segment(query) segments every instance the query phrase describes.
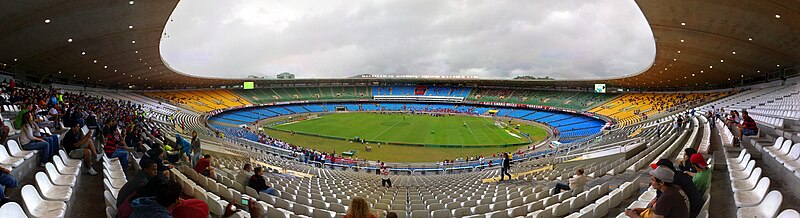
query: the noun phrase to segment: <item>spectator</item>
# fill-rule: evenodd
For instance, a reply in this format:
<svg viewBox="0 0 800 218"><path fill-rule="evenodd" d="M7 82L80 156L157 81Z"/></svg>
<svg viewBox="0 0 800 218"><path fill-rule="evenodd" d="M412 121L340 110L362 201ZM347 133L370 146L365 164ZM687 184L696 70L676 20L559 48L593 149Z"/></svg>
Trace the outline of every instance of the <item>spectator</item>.
<svg viewBox="0 0 800 218"><path fill-rule="evenodd" d="M503 161L501 167L501 176L500 181L503 181L505 177L505 175L508 175L510 181L512 178L511 174L509 174L510 164L510 155L506 153L503 153Z"/></svg>
<svg viewBox="0 0 800 218"><path fill-rule="evenodd" d="M172 216L175 218L180 218L187 217L185 218L209 217L209 207L207 203L201 200L195 199L187 199L183 200L180 200L178 204L176 205L172 211ZM253 216L257 218L261 216Z"/></svg>
<svg viewBox="0 0 800 218"><path fill-rule="evenodd" d="M129 217L133 218L171 218L172 216L169 211L169 210L179 202L179 197L182 190L181 186L176 182L167 180L164 184L160 185L157 190L154 197L142 197L131 201L131 207L133 210Z"/></svg>
<svg viewBox="0 0 800 218"><path fill-rule="evenodd" d="M250 177L252 177L254 174L252 166L250 163L245 163L241 171L240 170L236 176L236 181L243 185L247 185Z"/></svg>
<svg viewBox="0 0 800 218"><path fill-rule="evenodd" d="M554 188L553 195L559 194L562 190L573 190L579 192L583 191L583 189L587 181L587 179L585 175L584 174L584 169L579 167L576 171L576 175L568 180L569 184L557 183Z"/></svg>
<svg viewBox="0 0 800 218"><path fill-rule="evenodd" d="M695 149L690 147L691 148L688 148L684 149L684 156L680 159L679 160L679 166L678 166L681 172L690 172L695 173L696 171L692 166L690 159L692 155L697 153Z"/></svg>
<svg viewBox="0 0 800 218"><path fill-rule="evenodd" d="M388 187L390 188L392 187L392 183L389 176L389 172L387 168L383 168L382 171L382 182L381 182L383 187L387 187L386 186L388 182Z"/></svg>
<svg viewBox="0 0 800 218"><path fill-rule="evenodd" d="M674 172L664 167L660 166L650 172L651 178L650 184L653 188L658 190L663 193L649 208L638 208L626 209L624 213L629 217L638 218L645 214L651 215L653 217L690 217L690 203L685 193L681 190L679 186L673 184L674 180Z"/></svg>
<svg viewBox="0 0 800 218"><path fill-rule="evenodd" d="M698 192L694 185L692 181L692 177L684 173L678 172L674 167L673 163L667 159L661 159L655 164L650 166L654 169L660 166L666 167L671 170L674 174L673 180L674 180L673 184L678 185L683 191L686 195L690 203L690 207L691 217L696 217L700 212L704 202L702 198L702 193ZM657 190L657 197L661 197L662 192Z"/></svg>
<svg viewBox="0 0 800 218"><path fill-rule="evenodd" d="M125 137L121 135L121 131L112 125L110 126L105 126L108 128L105 132L104 130L105 144L103 147L104 152L108 158L118 158L123 169L127 171L128 165L128 154L127 147L122 139Z"/></svg>
<svg viewBox="0 0 800 218"><path fill-rule="evenodd" d="M194 166L194 170L199 174L209 177L214 178L214 174L213 167L209 165L212 158L211 154L206 154L203 158L199 160L197 165Z"/></svg>
<svg viewBox="0 0 800 218"><path fill-rule="evenodd" d="M18 186L18 182L16 178L10 174L11 172L10 170L0 166L0 205L2 205L10 201L8 197L5 194L8 188L15 188Z"/></svg>
<svg viewBox="0 0 800 218"><path fill-rule="evenodd" d="M195 165L199 159L201 155L201 146L200 141L198 137L198 135L196 131L192 131L191 148L191 152L192 156L191 157L191 161L192 165Z"/></svg>
<svg viewBox="0 0 800 218"><path fill-rule="evenodd" d="M30 113L24 113L22 119L22 131L19 137L19 141L22 145L21 147L25 150L39 150L40 158L40 166L44 166L48 162L49 162L54 155L55 150L43 139L35 137L33 133L34 129L30 123L32 120Z"/></svg>
<svg viewBox="0 0 800 218"><path fill-rule="evenodd" d="M744 135L750 136L759 134L758 133L758 128L756 122L749 115L747 111L743 109L742 114L742 124L738 125L739 129L738 140L740 143L743 136Z"/></svg>
<svg viewBox="0 0 800 218"><path fill-rule="evenodd" d="M693 154L690 159L691 162L697 173L688 173L694 176L692 180L697 190L701 193L705 193L706 189L707 189L709 184L710 172L707 168L707 165L704 158L701 154Z"/></svg>
<svg viewBox="0 0 800 218"><path fill-rule="evenodd" d="M254 170L254 175L250 177L248 184L248 186L254 189L259 192L263 192L270 195L275 195L275 189L271 187L266 184L266 180L263 177L264 172L262 167L256 167Z"/></svg>
<svg viewBox="0 0 800 218"><path fill-rule="evenodd" d="M6 143L10 132L10 128L4 124L6 123L4 122L0 122L0 143Z"/></svg>
<svg viewBox="0 0 800 218"><path fill-rule="evenodd" d="M361 197L354 197L352 200L346 213L343 218L377 218L377 216L376 215L371 213L371 210L369 204Z"/></svg>
<svg viewBox="0 0 800 218"><path fill-rule="evenodd" d="M395 212L391 212L391 211L387 213L386 218L398 218L398 216Z"/></svg>
<svg viewBox="0 0 800 218"><path fill-rule="evenodd" d="M150 180L152 178L158 175L157 164L152 160L143 158L140 163L142 170L137 173L134 177L127 181L119 191L116 204L117 207L120 207L122 203L130 199L126 199L130 196L137 190L146 185Z"/></svg>
<svg viewBox="0 0 800 218"><path fill-rule="evenodd" d="M160 145L157 145L152 148L146 152L145 153L141 160L148 159L156 163L157 167L157 171L159 174L163 174L165 176L169 176L169 171L170 167L168 165L164 164L164 162L162 158L164 152Z"/></svg>
<svg viewBox="0 0 800 218"><path fill-rule="evenodd" d="M187 141L180 136L180 134L176 134L176 145L175 149L177 149L179 153L185 153L187 158L187 159L191 159L191 143ZM191 165L194 166L194 165L195 164Z"/></svg>
<svg viewBox="0 0 800 218"><path fill-rule="evenodd" d="M58 136L56 135L52 135L39 131L42 130L42 129L35 120L37 120L33 118L35 117L35 113L36 112L32 111L27 114L30 114L30 125L34 136L42 139L46 141L47 141L49 146L52 151L57 152L60 147L59 144L60 141ZM54 155L57 153L53 153Z"/></svg>
<svg viewBox="0 0 800 218"><path fill-rule="evenodd" d="M262 208L256 200L252 198L248 201L248 210L251 218L258 218L262 217L263 212ZM233 209L233 204L229 203L226 207L225 212L222 217L224 218L231 217L235 212Z"/></svg>
<svg viewBox="0 0 800 218"><path fill-rule="evenodd" d="M70 158L77 159L84 159L84 164L88 168L87 172L91 175L96 175L97 173L92 167L92 159L99 156L96 154L96 150L91 138L93 131L94 130L90 130L86 135L81 136L80 128L79 124L76 122L71 125L70 130L66 132L65 136L62 142L64 149L67 153ZM97 159L99 162L99 158Z"/></svg>
<svg viewBox="0 0 800 218"><path fill-rule="evenodd" d="M15 117L15 119L13 125L15 129L20 129L23 127L23 123L25 116L23 116L32 110L33 110L33 105L31 104L25 104Z"/></svg>

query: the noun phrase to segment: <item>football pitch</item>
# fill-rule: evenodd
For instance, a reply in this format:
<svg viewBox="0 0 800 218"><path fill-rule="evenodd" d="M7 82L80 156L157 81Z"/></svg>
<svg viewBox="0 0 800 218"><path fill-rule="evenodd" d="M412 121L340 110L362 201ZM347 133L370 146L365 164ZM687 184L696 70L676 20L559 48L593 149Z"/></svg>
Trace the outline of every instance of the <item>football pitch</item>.
<svg viewBox="0 0 800 218"><path fill-rule="evenodd" d="M432 145L461 145L465 146L484 145L500 145L524 143L529 142L528 138L518 133L507 130L490 118L467 116L440 116L400 114L348 113L340 113L322 116L317 118L281 125L273 127L277 129L345 139L351 139L358 138L374 142Z"/></svg>
<svg viewBox="0 0 800 218"><path fill-rule="evenodd" d="M273 126L265 131L270 135L300 146L328 152L336 151L339 155L342 151L357 150L356 157L393 162L432 162L461 157L482 155L489 156L497 152L514 151L528 145L529 139L520 133L528 133L533 143L539 143L547 137L546 131L540 126L514 122L513 126L520 124L520 129L498 124L491 118L467 116L446 116L436 117L428 115L359 113L336 113L305 120ZM373 151L365 152L365 145L344 140L356 137L369 141ZM387 145L386 142L397 144L426 145L430 146ZM463 148L445 147L436 145L463 146ZM305 134L290 134L285 131L292 131ZM503 147L499 145L518 144L514 146ZM383 142L380 147L376 146L376 142Z"/></svg>

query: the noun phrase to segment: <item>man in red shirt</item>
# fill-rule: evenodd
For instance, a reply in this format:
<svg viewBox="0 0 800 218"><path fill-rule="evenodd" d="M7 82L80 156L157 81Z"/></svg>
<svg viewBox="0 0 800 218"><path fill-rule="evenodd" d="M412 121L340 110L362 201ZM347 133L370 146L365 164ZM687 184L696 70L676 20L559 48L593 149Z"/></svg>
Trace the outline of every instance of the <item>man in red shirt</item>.
<svg viewBox="0 0 800 218"><path fill-rule="evenodd" d="M214 177L213 168L210 164L211 158L212 158L210 154L206 154L203 158L199 159L196 165L194 166L194 170L198 173L208 177Z"/></svg>
<svg viewBox="0 0 800 218"><path fill-rule="evenodd" d="M758 128L756 122L749 115L747 111L746 110L742 110L742 123L741 125L737 125L739 128L739 139L740 141L743 135L747 135L749 136L758 134Z"/></svg>

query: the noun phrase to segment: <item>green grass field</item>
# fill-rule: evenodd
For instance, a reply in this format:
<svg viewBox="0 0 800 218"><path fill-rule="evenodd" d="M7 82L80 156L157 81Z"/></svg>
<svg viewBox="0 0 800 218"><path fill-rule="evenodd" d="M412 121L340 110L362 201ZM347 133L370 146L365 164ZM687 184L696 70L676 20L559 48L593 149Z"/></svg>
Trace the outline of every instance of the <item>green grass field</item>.
<svg viewBox="0 0 800 218"><path fill-rule="evenodd" d="M404 115L396 114L390 115L366 113L342 113L328 115L318 118L273 127L277 129L348 138L359 137L370 140L425 144L492 145L527 142L527 137L517 138L505 132L508 130L519 135L515 129L497 127L492 119L479 117L459 116L436 117L417 115ZM501 148L497 147L442 148L383 144L380 148L375 144L371 144L373 151L366 153L364 145L343 140L298 134L292 135L283 131L267 129L265 133L290 143L322 151L331 152L335 150L339 155L342 151L357 150L356 158L385 161L392 162L433 162L462 157L481 155L490 156L494 153L508 151L515 151L528 145ZM520 131L531 135L532 143L539 143L547 137L545 130L538 126L521 123ZM435 134L431 134L431 130L435 130ZM466 121L467 127L463 125Z"/></svg>
<svg viewBox="0 0 800 218"><path fill-rule="evenodd" d="M338 113L324 116L314 119L274 126L277 129L350 139L357 137L367 140L378 142L392 142L414 144L463 145L495 145L524 143L529 142L527 138L517 133L509 133L490 118L466 116L449 116L435 117L427 115L387 114L360 113Z"/></svg>

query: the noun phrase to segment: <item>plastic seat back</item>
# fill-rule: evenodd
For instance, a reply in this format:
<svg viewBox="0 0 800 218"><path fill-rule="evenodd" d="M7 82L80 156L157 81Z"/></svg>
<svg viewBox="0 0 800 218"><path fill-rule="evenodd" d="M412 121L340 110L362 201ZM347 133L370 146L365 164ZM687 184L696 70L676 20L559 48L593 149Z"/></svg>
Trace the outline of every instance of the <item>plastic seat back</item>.
<svg viewBox="0 0 800 218"><path fill-rule="evenodd" d="M10 217L8 218L17 217L23 217L27 218L27 216L25 212L19 204L15 202L10 202L3 204L0 208L0 217Z"/></svg>

